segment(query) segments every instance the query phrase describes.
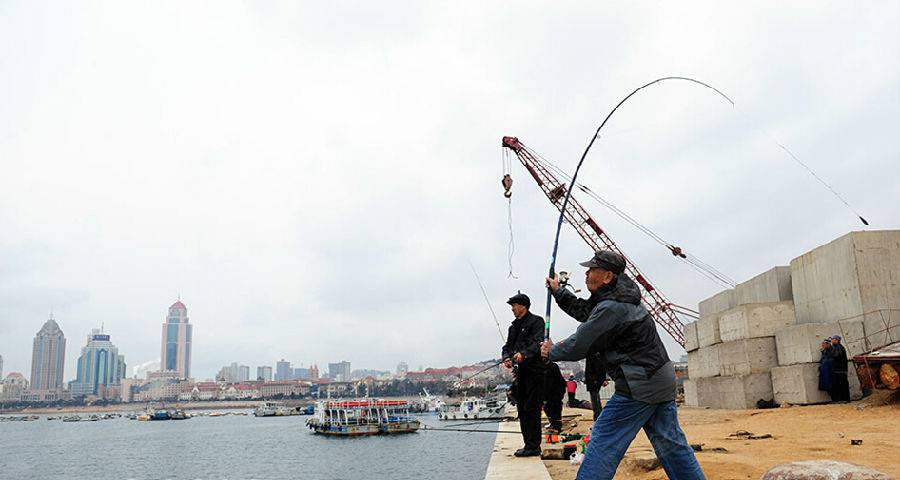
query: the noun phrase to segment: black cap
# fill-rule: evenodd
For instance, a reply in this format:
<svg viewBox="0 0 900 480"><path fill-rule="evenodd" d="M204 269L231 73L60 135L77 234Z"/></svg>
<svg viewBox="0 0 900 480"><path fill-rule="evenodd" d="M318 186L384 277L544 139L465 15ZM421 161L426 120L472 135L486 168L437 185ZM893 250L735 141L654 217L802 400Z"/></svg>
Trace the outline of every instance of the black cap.
<svg viewBox="0 0 900 480"><path fill-rule="evenodd" d="M601 250L596 252L590 260L580 263L581 266L592 268L601 268L618 275L624 272L626 263L623 256L615 252L607 250Z"/></svg>
<svg viewBox="0 0 900 480"><path fill-rule="evenodd" d="M531 304L530 298L526 295L521 293L517 293L517 294L513 296L508 299L507 303L511 305L514 304L519 304L524 306L529 309Z"/></svg>

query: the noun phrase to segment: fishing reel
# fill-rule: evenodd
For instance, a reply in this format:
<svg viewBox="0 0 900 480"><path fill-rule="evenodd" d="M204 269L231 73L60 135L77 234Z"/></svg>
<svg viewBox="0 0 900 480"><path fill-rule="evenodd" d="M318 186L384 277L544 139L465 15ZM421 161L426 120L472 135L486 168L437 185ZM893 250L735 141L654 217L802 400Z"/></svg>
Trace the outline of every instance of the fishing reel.
<svg viewBox="0 0 900 480"><path fill-rule="evenodd" d="M573 286L569 284L570 278L570 273L563 271L558 272L558 278L560 287L565 288L571 288L574 293L578 293L582 290L577 289Z"/></svg>

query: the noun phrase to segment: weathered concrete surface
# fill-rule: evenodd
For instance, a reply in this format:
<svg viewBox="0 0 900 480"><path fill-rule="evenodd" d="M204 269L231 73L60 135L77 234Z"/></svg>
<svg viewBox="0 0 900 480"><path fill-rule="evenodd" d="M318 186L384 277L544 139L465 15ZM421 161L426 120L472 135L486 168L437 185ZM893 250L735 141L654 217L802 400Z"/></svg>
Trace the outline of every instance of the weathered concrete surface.
<svg viewBox="0 0 900 480"><path fill-rule="evenodd" d="M830 402L831 399L827 392L818 390L819 370L818 362L776 367L772 369L771 374L775 401L780 404L785 403L804 405ZM858 377L852 365L848 374L848 381L851 400L856 400L862 398L862 394Z"/></svg>
<svg viewBox="0 0 900 480"><path fill-rule="evenodd" d="M864 330L866 335L865 346L869 351L878 349L895 342L900 342L900 310L894 309L888 310L880 310L869 312L864 315Z"/></svg>
<svg viewBox="0 0 900 480"><path fill-rule="evenodd" d="M808 323L788 327L780 330L775 333L778 364L784 366L814 362L818 362L821 356L820 347L822 340L836 333L833 324Z"/></svg>
<svg viewBox="0 0 900 480"><path fill-rule="evenodd" d="M485 476L485 480L507 480L529 478L527 479L552 480L539 456L518 458L513 456L514 451L522 447L522 439L520 435L506 434L497 434L494 447ZM500 422L497 430L506 431L520 431L518 421Z"/></svg>
<svg viewBox="0 0 900 480"><path fill-rule="evenodd" d="M697 329L698 343L701 348L713 345L721 342L719 326L719 313L702 316L697 322Z"/></svg>
<svg viewBox="0 0 900 480"><path fill-rule="evenodd" d="M847 320L836 322L831 325L833 330L832 335L839 334L842 338L842 343L847 351L849 357L866 353L872 350L873 343L869 340L864 327L865 322L861 319L855 320ZM900 315L898 315L898 321L900 321ZM885 344L878 346L884 346Z"/></svg>
<svg viewBox="0 0 900 480"><path fill-rule="evenodd" d="M865 313L885 309L900 309L900 230L852 232L796 258L791 261L791 281L798 323L825 323L848 319L861 318Z"/></svg>
<svg viewBox="0 0 900 480"><path fill-rule="evenodd" d="M691 379L686 379L683 381L684 397L684 404L687 406L696 407L700 406L698 397L697 382Z"/></svg>
<svg viewBox="0 0 900 480"><path fill-rule="evenodd" d="M773 388L770 373L759 373L757 374L710 378L712 389L711 395L713 399L710 405L701 405L713 408L728 409L755 409L759 400L769 401L773 400Z"/></svg>
<svg viewBox="0 0 900 480"><path fill-rule="evenodd" d="M706 347L702 347L699 349L688 353L688 373L689 377L695 380L719 375L720 371L719 350L719 344Z"/></svg>
<svg viewBox="0 0 900 480"><path fill-rule="evenodd" d="M735 287L734 292L736 305L790 301L793 299L790 266L777 266L745 282L739 284Z"/></svg>
<svg viewBox="0 0 900 480"><path fill-rule="evenodd" d="M763 337L725 342L718 345L718 357L721 376L744 375L769 372L772 368L778 365L775 337Z"/></svg>
<svg viewBox="0 0 900 480"><path fill-rule="evenodd" d="M712 315L727 310L736 306L736 299L734 289L727 289L700 302L698 308L701 317Z"/></svg>
<svg viewBox="0 0 900 480"><path fill-rule="evenodd" d="M719 324L720 338L724 342L753 338L774 336L777 331L795 324L794 308L791 300L782 302L760 303L740 305L719 314Z"/></svg>
<svg viewBox="0 0 900 480"><path fill-rule="evenodd" d="M829 402L830 398L827 392L818 390L818 363L804 363L794 365L777 367L772 369L771 374L774 396L774 400L780 404L786 404L803 405Z"/></svg>
<svg viewBox="0 0 900 480"><path fill-rule="evenodd" d="M808 460L787 463L775 466L762 476L760 480L894 480L891 476L864 466L831 460Z"/></svg>
<svg viewBox="0 0 900 480"><path fill-rule="evenodd" d="M690 352L696 350L700 347L698 338L697 329L697 323L696 321L689 323L684 325L685 351Z"/></svg>

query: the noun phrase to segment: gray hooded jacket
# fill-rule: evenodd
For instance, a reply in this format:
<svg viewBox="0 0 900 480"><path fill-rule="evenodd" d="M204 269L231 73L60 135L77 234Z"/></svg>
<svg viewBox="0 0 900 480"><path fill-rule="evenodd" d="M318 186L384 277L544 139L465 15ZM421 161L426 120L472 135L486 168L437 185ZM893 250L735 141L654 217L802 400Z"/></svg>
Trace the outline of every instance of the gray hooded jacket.
<svg viewBox="0 0 900 480"><path fill-rule="evenodd" d="M640 303L640 290L627 275L621 274L610 284L593 293L591 300L597 302L585 321L577 317L583 317L583 302L579 302L576 296L564 288L557 289L553 294L562 310L583 322L571 336L552 346L549 361L577 361L585 358L590 354L602 355L611 378L615 383L617 393L636 400L648 403L659 403L674 400L676 391L674 365L669 359L664 346L657 332L654 320Z"/></svg>

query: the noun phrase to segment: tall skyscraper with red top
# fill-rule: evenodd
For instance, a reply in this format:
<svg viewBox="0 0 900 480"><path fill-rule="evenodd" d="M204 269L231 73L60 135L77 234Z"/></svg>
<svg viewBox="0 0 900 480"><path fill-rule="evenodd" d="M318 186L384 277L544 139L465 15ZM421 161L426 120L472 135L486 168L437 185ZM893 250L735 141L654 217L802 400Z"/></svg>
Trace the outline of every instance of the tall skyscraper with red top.
<svg viewBox="0 0 900 480"><path fill-rule="evenodd" d="M169 307L167 316L162 331L161 354L161 371L177 372L179 378L191 378L192 326L189 322L186 306L179 300Z"/></svg>

